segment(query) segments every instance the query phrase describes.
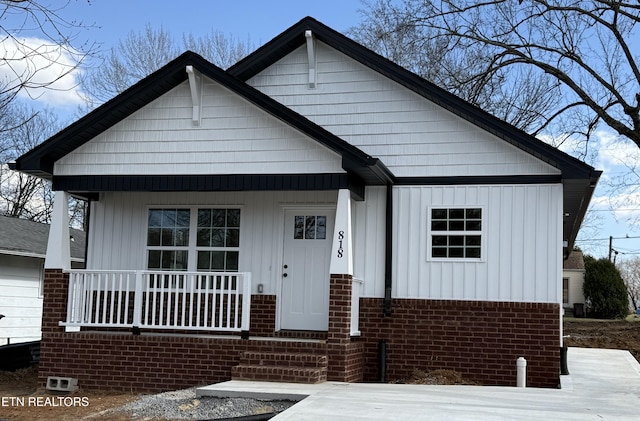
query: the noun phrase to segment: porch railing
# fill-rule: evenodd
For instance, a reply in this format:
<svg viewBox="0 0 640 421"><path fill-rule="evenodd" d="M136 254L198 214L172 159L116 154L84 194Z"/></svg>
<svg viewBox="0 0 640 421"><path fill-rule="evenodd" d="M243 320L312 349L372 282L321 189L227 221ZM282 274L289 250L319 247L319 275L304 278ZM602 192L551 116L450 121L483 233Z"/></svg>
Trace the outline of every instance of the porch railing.
<svg viewBox="0 0 640 421"><path fill-rule="evenodd" d="M197 330L227 332L242 332L248 335L250 323L251 281L249 272L189 272L69 270L69 288L66 321L61 321L60 325L70 327L119 327L145 329Z"/></svg>

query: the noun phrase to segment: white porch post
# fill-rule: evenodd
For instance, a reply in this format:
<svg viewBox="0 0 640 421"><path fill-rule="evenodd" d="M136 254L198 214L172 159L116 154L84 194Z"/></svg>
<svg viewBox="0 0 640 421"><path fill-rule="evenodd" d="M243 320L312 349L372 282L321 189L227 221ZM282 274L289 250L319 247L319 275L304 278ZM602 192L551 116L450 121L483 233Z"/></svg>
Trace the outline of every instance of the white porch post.
<svg viewBox="0 0 640 421"><path fill-rule="evenodd" d="M68 194L63 191L55 191L52 218L48 240L44 269L70 269L70 236L69 225L68 202Z"/></svg>
<svg viewBox="0 0 640 421"><path fill-rule="evenodd" d="M338 196L335 221L335 226L332 247L332 252L330 266L330 274L336 274L353 275L352 242L351 205L350 191L347 189L340 189Z"/></svg>

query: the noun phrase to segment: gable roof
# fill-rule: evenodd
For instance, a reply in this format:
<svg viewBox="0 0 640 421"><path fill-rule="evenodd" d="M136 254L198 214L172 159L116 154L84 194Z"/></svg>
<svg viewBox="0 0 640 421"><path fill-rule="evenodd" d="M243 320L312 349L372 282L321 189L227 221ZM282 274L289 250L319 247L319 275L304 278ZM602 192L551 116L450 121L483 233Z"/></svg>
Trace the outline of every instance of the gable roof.
<svg viewBox="0 0 640 421"><path fill-rule="evenodd" d="M581 161L538 139L469 103L387 59L316 20L311 17L306 17L228 69L228 73L244 81L248 80L306 43L305 30L311 30L315 38L366 66L440 106L506 141L541 160L561 170L564 179L599 177L600 172Z"/></svg>
<svg viewBox="0 0 640 421"><path fill-rule="evenodd" d="M44 178L52 179L54 162L64 156L188 79L186 66L191 66L205 76L219 83L263 110L342 156L344 170L356 175L368 184L386 184L392 180L393 175L379 159L372 157L345 141L242 81L230 75L194 52L187 51L169 63L39 145L16 160L11 166L14 169Z"/></svg>
<svg viewBox="0 0 640 421"><path fill-rule="evenodd" d="M366 184L416 184L421 180L398 178L377 158L371 156L249 85L246 81L307 42L304 31L311 30L317 39L399 84L548 164L560 169L563 188L564 233L562 238L567 241L566 254L571 250L601 172L478 108L377 54L310 17L306 17L230 68L226 72L194 53L188 51L22 156L10 164L10 168L49 179L53 177L53 166L57 160L188 79L186 66L192 66L203 75L217 82L277 118L342 156L342 168L350 175ZM460 177L456 182L485 184L495 182L492 178ZM437 184L448 183L452 180L430 179L424 183ZM117 176L103 181L103 185L122 182ZM524 175L521 182L537 182ZM190 183L203 181L188 179ZM281 184L280 180L270 180Z"/></svg>
<svg viewBox="0 0 640 421"><path fill-rule="evenodd" d="M583 251L575 250L574 249L563 263L563 270L585 270Z"/></svg>
<svg viewBox="0 0 640 421"><path fill-rule="evenodd" d="M40 258L44 259L46 255L47 244L50 226L46 224L23 219L4 216L0 216L0 254L24 256ZM84 231L74 229L70 230L71 239L70 244L71 258L75 261L83 261L85 253L85 243L86 235Z"/></svg>
<svg viewBox="0 0 640 421"><path fill-rule="evenodd" d="M563 207L564 219L563 238L567 243L565 247L565 257L571 250L599 178L602 172L546 143L437 86L310 17L306 17L228 69L228 73L242 80L248 80L306 43L305 31L311 30L315 38L351 58L451 112L537 158L561 170L561 178L563 186ZM473 177L469 177L468 183L473 183Z"/></svg>

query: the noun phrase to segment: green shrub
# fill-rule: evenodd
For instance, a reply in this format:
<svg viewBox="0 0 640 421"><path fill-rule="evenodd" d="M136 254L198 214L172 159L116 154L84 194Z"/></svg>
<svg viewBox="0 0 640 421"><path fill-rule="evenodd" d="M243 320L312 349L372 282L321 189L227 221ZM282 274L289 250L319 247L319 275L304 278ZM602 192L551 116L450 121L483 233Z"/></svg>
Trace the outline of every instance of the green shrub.
<svg viewBox="0 0 640 421"><path fill-rule="evenodd" d="M612 262L604 258L597 260L590 256L585 256L585 277L583 289L587 307L588 316L596 318L612 319L623 318L627 316L629 307L627 291L623 280L618 270Z"/></svg>

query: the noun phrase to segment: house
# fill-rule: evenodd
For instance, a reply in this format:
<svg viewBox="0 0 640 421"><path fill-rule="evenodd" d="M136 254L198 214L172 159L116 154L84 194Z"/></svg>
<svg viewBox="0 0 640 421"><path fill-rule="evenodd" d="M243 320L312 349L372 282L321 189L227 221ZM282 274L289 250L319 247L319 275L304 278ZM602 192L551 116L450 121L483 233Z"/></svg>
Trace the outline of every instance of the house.
<svg viewBox="0 0 640 421"><path fill-rule="evenodd" d="M40 340L43 298L43 268L49 231L49 225L27 220L4 216L0 216L0 312L4 317L0 319L0 346ZM84 252L85 236L83 231L73 229L70 234L74 240L70 242L70 259L73 267L81 267L84 260Z"/></svg>
<svg viewBox="0 0 640 421"><path fill-rule="evenodd" d="M563 287L562 291L563 303L563 307L565 310L565 314L569 314L578 317L585 317L585 308L584 310L585 299L583 289L585 274L585 269L583 253L579 250L573 250L563 262Z"/></svg>
<svg viewBox="0 0 640 421"><path fill-rule="evenodd" d="M45 301L40 376L76 377L81 386L157 391L234 379L359 382L401 378L416 369L451 369L486 385L516 385L516 358L528 359L528 386L558 387L560 367L562 290L562 261L570 252L600 172L478 109L365 48L312 18L303 19L226 71L188 51L18 159L12 168L50 179L56 192L54 219L45 268ZM86 271L68 269L65 197L71 193L91 201Z"/></svg>

